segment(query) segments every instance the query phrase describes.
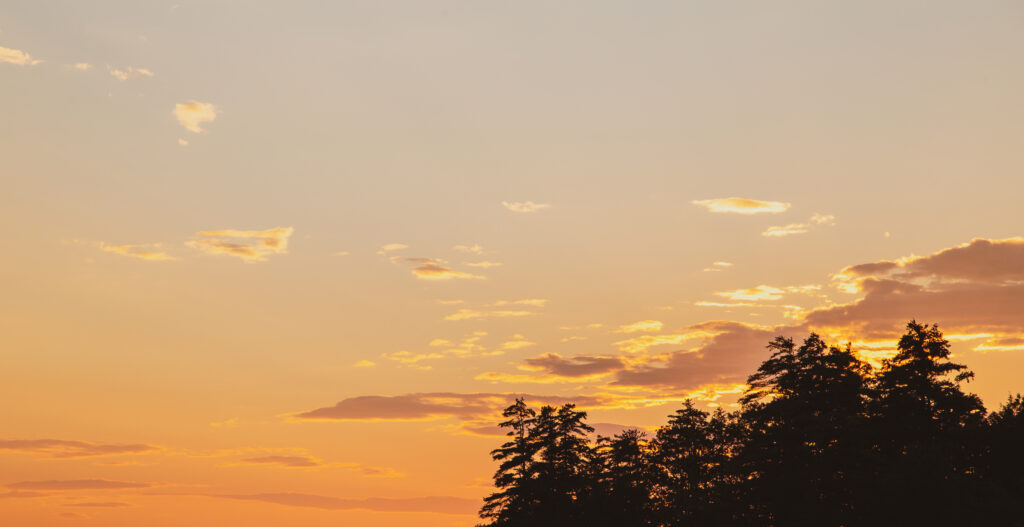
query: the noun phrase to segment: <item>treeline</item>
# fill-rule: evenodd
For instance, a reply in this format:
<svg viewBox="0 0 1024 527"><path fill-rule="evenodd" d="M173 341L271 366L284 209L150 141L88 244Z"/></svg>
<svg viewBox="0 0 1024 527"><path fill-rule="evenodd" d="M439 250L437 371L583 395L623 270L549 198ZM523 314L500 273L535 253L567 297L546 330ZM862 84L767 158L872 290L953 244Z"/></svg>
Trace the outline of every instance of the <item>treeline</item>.
<svg viewBox="0 0 1024 527"><path fill-rule="evenodd" d="M877 369L860 360L849 347L829 346L813 333L799 345L789 338L777 337L767 345L771 355L749 379L738 411L703 412L688 401L652 437L632 429L591 443L585 413L574 406L531 408L520 398L503 412L509 440L490 454L500 465L493 479L497 490L487 498L480 514L485 526L780 526L1024 526L1024 400L1019 394L989 415L977 396L963 392L961 385L974 376L965 366L950 361L949 344L937 327L910 322L898 345L898 353Z"/></svg>

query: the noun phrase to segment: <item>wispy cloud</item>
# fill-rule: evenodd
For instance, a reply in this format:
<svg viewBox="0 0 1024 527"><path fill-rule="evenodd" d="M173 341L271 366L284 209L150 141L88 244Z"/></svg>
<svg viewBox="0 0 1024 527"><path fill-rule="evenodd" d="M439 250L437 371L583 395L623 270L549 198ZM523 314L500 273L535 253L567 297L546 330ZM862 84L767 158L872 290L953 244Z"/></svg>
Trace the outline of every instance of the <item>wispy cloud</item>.
<svg viewBox="0 0 1024 527"><path fill-rule="evenodd" d="M729 213L749 215L764 213L780 213L785 211L791 207L790 203L774 201L765 201L745 198L733 197L727 198L720 198L701 200L692 200L693 204L704 207L711 212L716 213Z"/></svg>
<svg viewBox="0 0 1024 527"><path fill-rule="evenodd" d="M733 267L733 263L725 261L717 261L712 263L709 267L703 269L704 272L719 272L729 268Z"/></svg>
<svg viewBox="0 0 1024 527"><path fill-rule="evenodd" d="M761 233L767 237L782 237L807 233L813 226L820 225L835 226L835 217L832 215L824 215L816 213L805 223L793 223L781 226L771 226Z"/></svg>
<svg viewBox="0 0 1024 527"><path fill-rule="evenodd" d="M535 315L537 312L522 310L487 310L465 309L461 309L456 312L444 317L445 320L454 321L471 320L475 320L491 318L498 318L521 317Z"/></svg>
<svg viewBox="0 0 1024 527"><path fill-rule="evenodd" d="M18 439L16 440L0 440L0 450L6 450L30 453L55 458L77 458L151 453L160 450L160 447L143 444L118 444L96 443L73 440L45 439Z"/></svg>
<svg viewBox="0 0 1024 527"><path fill-rule="evenodd" d="M485 279L485 277L455 270L444 265L442 261L429 258L407 258L406 261L413 263L418 263L419 265L412 269L412 273L419 279L424 280L439 281L457 279Z"/></svg>
<svg viewBox="0 0 1024 527"><path fill-rule="evenodd" d="M478 262L467 262L464 264L470 267L481 268L488 269L486 268L498 267L504 264L499 262L483 261Z"/></svg>
<svg viewBox="0 0 1024 527"><path fill-rule="evenodd" d="M544 209L550 208L551 204L535 203L531 201L519 202L511 202L503 201L502 204L508 210L519 213L530 213L537 212Z"/></svg>
<svg viewBox="0 0 1024 527"><path fill-rule="evenodd" d="M660 331L664 325L661 321L653 320L644 320L621 326L614 332L619 333L655 332Z"/></svg>
<svg viewBox="0 0 1024 527"><path fill-rule="evenodd" d="M127 245L109 245L100 241L99 246L101 250L112 253L134 258L151 261L173 261L178 259L161 250L161 244Z"/></svg>
<svg viewBox="0 0 1024 527"><path fill-rule="evenodd" d="M143 77L154 77L155 75L152 71L145 68L136 69L128 66L125 70L115 68L108 66L108 71L110 75L122 82L124 81L137 79Z"/></svg>
<svg viewBox="0 0 1024 527"><path fill-rule="evenodd" d="M190 247L215 255L226 255L239 258L248 263L253 262L262 262L267 260L267 256L275 254L286 254L290 237L295 230L291 227L279 227L260 231L252 230L237 230L231 229L208 231L203 231L196 234L196 239L185 243Z"/></svg>
<svg viewBox="0 0 1024 527"><path fill-rule="evenodd" d="M210 103L205 103L192 100L185 103L176 104L173 113L179 123L189 131L195 133L199 133L203 132L201 125L215 120L219 112L216 106Z"/></svg>
<svg viewBox="0 0 1024 527"><path fill-rule="evenodd" d="M87 63L83 62L79 62L72 65L70 66L74 69L80 71L87 71L91 69L93 67L92 64Z"/></svg>
<svg viewBox="0 0 1024 527"><path fill-rule="evenodd" d="M0 46L0 63L8 63L23 66L29 66L36 65L42 62L41 60L34 59L27 53L23 51Z"/></svg>
<svg viewBox="0 0 1024 527"><path fill-rule="evenodd" d="M457 245L452 248L455 250L461 252L475 254L479 255L483 253L483 247L478 244L470 245Z"/></svg>

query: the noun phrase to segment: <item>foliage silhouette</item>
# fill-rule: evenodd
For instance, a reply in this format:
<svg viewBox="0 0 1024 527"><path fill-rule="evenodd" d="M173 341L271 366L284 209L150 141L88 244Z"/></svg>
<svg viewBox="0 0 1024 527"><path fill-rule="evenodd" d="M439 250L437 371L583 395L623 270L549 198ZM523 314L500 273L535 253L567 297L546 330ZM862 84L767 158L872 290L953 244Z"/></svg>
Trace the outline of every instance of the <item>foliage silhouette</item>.
<svg viewBox="0 0 1024 527"><path fill-rule="evenodd" d="M1024 397L1016 395L988 417L979 397L964 392L961 385L974 377L964 365L950 361L949 344L937 327L910 321L894 355L875 370L847 347L829 346L813 332L798 347L792 339L779 336L766 345L770 355L749 379L737 412L703 412L687 400L651 438L636 429L590 441L586 415L570 404L533 410L520 398L503 412L509 440L490 454L500 466L494 476L496 492L487 497L480 513L486 527L568 526L677 527L706 526L794 526L837 527L926 525L930 527L974 525L1024 527Z"/></svg>

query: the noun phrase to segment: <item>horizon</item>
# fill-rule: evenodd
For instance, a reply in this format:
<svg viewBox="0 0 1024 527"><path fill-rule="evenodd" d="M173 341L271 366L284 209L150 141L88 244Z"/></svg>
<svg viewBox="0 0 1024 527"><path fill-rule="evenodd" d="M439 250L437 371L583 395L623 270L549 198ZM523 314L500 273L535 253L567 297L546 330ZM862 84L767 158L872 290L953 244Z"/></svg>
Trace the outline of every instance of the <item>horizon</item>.
<svg viewBox="0 0 1024 527"><path fill-rule="evenodd" d="M473 526L496 467L488 453L504 440L500 412L519 395L536 405L576 403L604 436L632 427L653 432L689 398L702 411L733 410L776 335L802 339L813 332L875 364L894 353L908 320L938 325L952 345L953 358L977 374L963 389L979 396L990 412L1024 387L1024 128L1024 7L1010 2L787 3L775 5L565 3L347 2L111 1L96 3L14 1L0 7L0 234L7 250L0 268L0 393L8 402L0 411L0 516L17 526L252 525Z"/></svg>

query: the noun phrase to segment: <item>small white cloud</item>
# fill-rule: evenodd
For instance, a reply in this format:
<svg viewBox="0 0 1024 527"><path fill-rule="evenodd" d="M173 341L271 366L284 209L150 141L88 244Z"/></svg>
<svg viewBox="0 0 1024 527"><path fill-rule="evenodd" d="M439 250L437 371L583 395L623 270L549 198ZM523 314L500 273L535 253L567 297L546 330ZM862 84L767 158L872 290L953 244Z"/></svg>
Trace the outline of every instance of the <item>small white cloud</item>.
<svg viewBox="0 0 1024 527"><path fill-rule="evenodd" d="M193 100L185 103L176 104L173 113L181 125L191 132L200 134L203 130L200 125L207 122L211 122L215 120L219 112L215 105L208 103L204 103Z"/></svg>
<svg viewBox="0 0 1024 527"><path fill-rule="evenodd" d="M108 70L111 75L112 76L121 81L131 80L143 77L154 77L155 75L153 72L145 68L141 68L137 69L129 67L124 70L118 69L108 66Z"/></svg>
<svg viewBox="0 0 1024 527"><path fill-rule="evenodd" d="M187 146L189 143L190 142L182 138L179 138L178 141L177 141L180 146Z"/></svg>
<svg viewBox="0 0 1024 527"><path fill-rule="evenodd" d="M521 213L531 213L552 207L550 204L536 203L531 201L521 202L509 202L503 201L502 204L505 208L511 211Z"/></svg>
<svg viewBox="0 0 1024 527"><path fill-rule="evenodd" d="M93 66L91 64L82 62L80 63L76 63L71 66L73 68L80 71L86 71L90 70Z"/></svg>

